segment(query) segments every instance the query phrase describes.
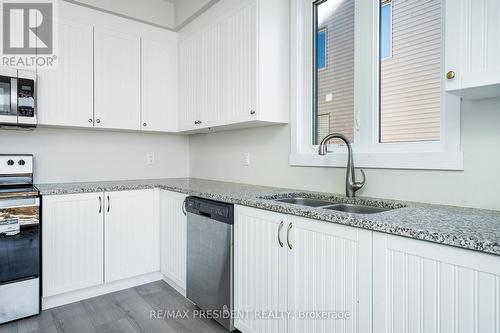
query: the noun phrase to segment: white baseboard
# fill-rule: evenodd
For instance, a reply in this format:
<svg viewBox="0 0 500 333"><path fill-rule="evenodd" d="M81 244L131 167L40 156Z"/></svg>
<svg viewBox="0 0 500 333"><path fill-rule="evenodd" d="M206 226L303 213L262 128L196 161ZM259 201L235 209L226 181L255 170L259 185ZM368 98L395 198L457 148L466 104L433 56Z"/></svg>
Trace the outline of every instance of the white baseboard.
<svg viewBox="0 0 500 333"><path fill-rule="evenodd" d="M186 297L186 291L184 288L180 287L178 283L177 283L172 279L165 275L163 275L163 280L183 296Z"/></svg>
<svg viewBox="0 0 500 333"><path fill-rule="evenodd" d="M58 295L42 298L42 310L48 309L75 302L106 294L122 290L157 281L164 279L164 276L159 272L155 272L135 277L114 282L108 283L93 287L83 289ZM167 280L166 282L170 284Z"/></svg>

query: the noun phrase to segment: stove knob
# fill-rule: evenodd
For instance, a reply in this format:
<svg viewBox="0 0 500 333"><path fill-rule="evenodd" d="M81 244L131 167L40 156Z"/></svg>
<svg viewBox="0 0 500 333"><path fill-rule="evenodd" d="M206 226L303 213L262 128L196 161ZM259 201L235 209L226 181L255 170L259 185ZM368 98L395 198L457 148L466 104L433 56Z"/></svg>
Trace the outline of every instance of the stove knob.
<svg viewBox="0 0 500 333"><path fill-rule="evenodd" d="M8 160L7 163L7 165L11 166L14 165L14 161L12 160Z"/></svg>
<svg viewBox="0 0 500 333"><path fill-rule="evenodd" d="M19 160L18 163L20 166L24 166L26 164L24 160Z"/></svg>

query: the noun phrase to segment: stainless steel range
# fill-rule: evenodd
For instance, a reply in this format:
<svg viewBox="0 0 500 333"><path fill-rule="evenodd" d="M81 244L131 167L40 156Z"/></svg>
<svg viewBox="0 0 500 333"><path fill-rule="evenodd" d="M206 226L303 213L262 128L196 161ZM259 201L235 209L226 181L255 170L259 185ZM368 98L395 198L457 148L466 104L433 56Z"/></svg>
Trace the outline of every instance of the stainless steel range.
<svg viewBox="0 0 500 333"><path fill-rule="evenodd" d="M33 155L0 155L0 304L0 324L22 318L38 314L40 310L40 204L39 192L33 185Z"/></svg>

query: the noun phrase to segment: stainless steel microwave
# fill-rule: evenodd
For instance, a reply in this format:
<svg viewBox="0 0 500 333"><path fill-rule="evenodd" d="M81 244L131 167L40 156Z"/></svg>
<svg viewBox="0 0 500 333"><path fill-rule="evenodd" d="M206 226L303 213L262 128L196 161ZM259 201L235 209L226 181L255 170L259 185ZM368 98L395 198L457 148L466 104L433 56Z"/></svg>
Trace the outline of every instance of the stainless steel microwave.
<svg viewBox="0 0 500 333"><path fill-rule="evenodd" d="M32 128L37 126L37 118L35 94L35 88L36 74L31 72L5 68L0 70L0 127L11 126Z"/></svg>

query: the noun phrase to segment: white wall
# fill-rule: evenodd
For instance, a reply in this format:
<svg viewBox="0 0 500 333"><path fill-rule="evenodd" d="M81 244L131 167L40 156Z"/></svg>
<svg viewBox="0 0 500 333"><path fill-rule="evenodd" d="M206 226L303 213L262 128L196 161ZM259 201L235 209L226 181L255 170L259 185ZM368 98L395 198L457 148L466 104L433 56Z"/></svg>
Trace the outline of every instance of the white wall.
<svg viewBox="0 0 500 333"><path fill-rule="evenodd" d="M75 2L95 7L123 15L131 17L170 28L175 28L175 17L174 19L175 11L174 6L172 3L162 0L83 0L70 0L70 2Z"/></svg>
<svg viewBox="0 0 500 333"><path fill-rule="evenodd" d="M175 25L177 26L182 23L189 18L204 6L213 1L214 0L175 0Z"/></svg>
<svg viewBox="0 0 500 333"><path fill-rule="evenodd" d="M31 132L22 131L0 130L0 154L17 153L33 153L35 158L35 183L90 181L132 179L146 179L176 177L187 177L189 172L188 145L188 137L162 134L149 134L125 132L116 132L92 130L38 128ZM147 165L146 157L148 153L155 153L156 161L155 165Z"/></svg>
<svg viewBox="0 0 500 333"><path fill-rule="evenodd" d="M462 115L462 137L464 156L464 171L389 170L367 170L367 183L359 195L406 200L500 210L500 98L480 101L464 101ZM192 136L190 140L190 176L194 177L311 190L340 193L344 193L345 185L345 168L289 167L288 160L290 149L290 131L288 126L273 126L269 127ZM243 166L243 157L245 152L251 152L251 166Z"/></svg>

